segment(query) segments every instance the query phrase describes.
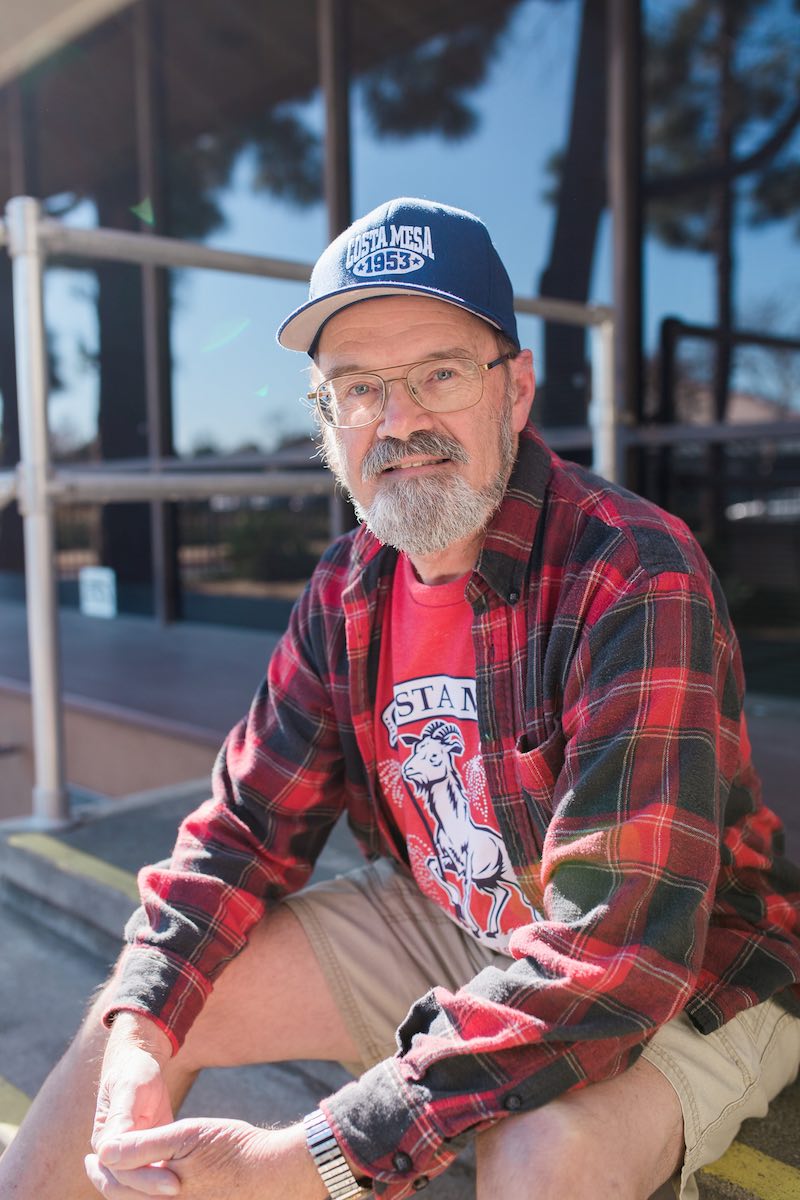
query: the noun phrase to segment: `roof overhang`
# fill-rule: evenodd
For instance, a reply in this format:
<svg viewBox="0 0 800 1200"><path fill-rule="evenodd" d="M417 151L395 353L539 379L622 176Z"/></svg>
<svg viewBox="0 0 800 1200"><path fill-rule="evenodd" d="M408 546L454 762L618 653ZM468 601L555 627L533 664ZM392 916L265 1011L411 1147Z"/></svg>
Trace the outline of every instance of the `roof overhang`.
<svg viewBox="0 0 800 1200"><path fill-rule="evenodd" d="M4 3L3 21L0 30L0 86L24 72L74 38L130 4L133 0L25 0L25 3Z"/></svg>

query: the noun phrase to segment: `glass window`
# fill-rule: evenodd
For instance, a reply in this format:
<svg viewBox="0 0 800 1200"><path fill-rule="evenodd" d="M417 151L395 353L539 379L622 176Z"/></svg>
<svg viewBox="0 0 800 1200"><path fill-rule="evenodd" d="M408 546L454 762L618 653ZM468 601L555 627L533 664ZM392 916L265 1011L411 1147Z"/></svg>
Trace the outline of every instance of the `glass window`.
<svg viewBox="0 0 800 1200"><path fill-rule="evenodd" d="M170 235L204 241L221 248L312 263L328 239L322 175L323 113L318 84L315 5L309 0L298 3L207 3L198 22L196 0L175 0L164 9L164 53L167 143L166 152L166 228ZM305 390L301 360L276 346L275 329L287 312L305 298L305 285L213 272L188 270L171 274L172 381L175 448L180 456L204 452L271 451L311 430L308 411L296 401Z"/></svg>
<svg viewBox="0 0 800 1200"><path fill-rule="evenodd" d="M361 213L393 195L420 195L472 210L485 220L518 294L609 302L610 279L604 207L604 20L601 6L539 0L505 0L491 4L406 3L401 8L386 0L354 5L359 18L353 22L353 65L354 208ZM585 334L573 328L525 321L539 371L538 419L547 425L584 424L590 385ZM591 72L575 73L579 55L591 58Z"/></svg>
<svg viewBox="0 0 800 1200"><path fill-rule="evenodd" d="M646 284L645 353L651 365L647 414L692 425L782 424L776 434L711 446L704 440L648 455L647 490L686 518L698 534L720 576L743 643L750 688L798 693L800 677L800 455L791 422L797 421L800 437L800 338L800 274L797 269L800 204L800 133L796 122L797 64L800 59L800 11L781 0L745 5L707 5L695 0L645 2Z"/></svg>

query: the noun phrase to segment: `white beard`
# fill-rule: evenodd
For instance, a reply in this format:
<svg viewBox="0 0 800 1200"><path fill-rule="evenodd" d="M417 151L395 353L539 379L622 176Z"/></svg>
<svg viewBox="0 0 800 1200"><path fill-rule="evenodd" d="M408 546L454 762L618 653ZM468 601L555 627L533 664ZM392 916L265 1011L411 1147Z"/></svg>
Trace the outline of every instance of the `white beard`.
<svg viewBox="0 0 800 1200"><path fill-rule="evenodd" d="M440 472L421 478L401 479L387 479L381 482L378 492L366 510L354 500L356 514L380 541L412 556L426 556L437 553L485 528L499 504L506 482L498 480L484 489L476 490L447 467Z"/></svg>
<svg viewBox="0 0 800 1200"><path fill-rule="evenodd" d="M481 489L474 488L448 465L423 477L403 478L403 471L382 475L375 495L367 507L362 506L350 491L341 466L342 461L335 430L323 429L323 456L339 482L348 491L358 517L380 541L412 556L422 557L437 553L485 529L502 501L515 456L516 442L511 429L510 404L506 403L497 424L500 460L496 476ZM416 454L451 458L458 462L468 462L466 451L453 439L420 430L403 443L393 441L377 445L366 457L361 469L367 479L371 476L371 464L376 468L403 454L412 457Z"/></svg>

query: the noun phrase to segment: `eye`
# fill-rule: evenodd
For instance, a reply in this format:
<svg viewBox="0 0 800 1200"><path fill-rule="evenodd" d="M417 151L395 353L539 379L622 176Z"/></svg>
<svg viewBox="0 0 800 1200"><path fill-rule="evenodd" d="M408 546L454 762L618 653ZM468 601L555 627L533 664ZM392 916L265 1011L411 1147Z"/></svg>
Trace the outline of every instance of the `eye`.
<svg viewBox="0 0 800 1200"><path fill-rule="evenodd" d="M377 382L368 377L342 377L334 382L338 404L351 405L372 404L379 395L379 387Z"/></svg>
<svg viewBox="0 0 800 1200"><path fill-rule="evenodd" d="M434 382L449 382L455 377L456 373L455 369L449 366L439 366L433 373L432 378Z"/></svg>

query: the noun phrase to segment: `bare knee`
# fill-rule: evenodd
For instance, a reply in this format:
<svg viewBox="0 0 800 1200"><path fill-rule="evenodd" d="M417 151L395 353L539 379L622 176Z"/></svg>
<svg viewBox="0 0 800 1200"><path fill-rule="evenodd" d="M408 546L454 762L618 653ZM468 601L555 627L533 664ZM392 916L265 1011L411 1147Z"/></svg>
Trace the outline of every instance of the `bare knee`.
<svg viewBox="0 0 800 1200"><path fill-rule="evenodd" d="M640 1061L621 1076L565 1095L533 1112L509 1117L479 1136L477 1144L479 1200L501 1195L507 1200L524 1200L535 1195L536 1200L563 1200L564 1196L597 1200L645 1200L673 1175L683 1157L683 1126L680 1105L669 1082L648 1062Z"/></svg>
<svg viewBox="0 0 800 1200"><path fill-rule="evenodd" d="M577 1200L591 1196L593 1200L614 1196L616 1200L626 1200L628 1193L617 1186L607 1193L598 1185L597 1163L590 1165L591 1154L580 1121L574 1120L566 1102L556 1101L533 1112L504 1119L477 1138L477 1200L488 1200L499 1195L509 1200L562 1200L566 1195Z"/></svg>

